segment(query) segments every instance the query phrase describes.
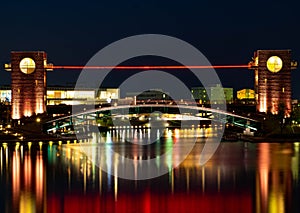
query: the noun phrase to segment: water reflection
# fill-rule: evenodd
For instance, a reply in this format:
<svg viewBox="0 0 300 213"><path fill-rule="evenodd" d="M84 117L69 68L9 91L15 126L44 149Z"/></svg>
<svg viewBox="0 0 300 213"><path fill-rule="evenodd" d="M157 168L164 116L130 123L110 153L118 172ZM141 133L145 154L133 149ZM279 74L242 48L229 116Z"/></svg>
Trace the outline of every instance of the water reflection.
<svg viewBox="0 0 300 213"><path fill-rule="evenodd" d="M0 163L1 211L6 212L146 212L288 212L296 212L300 209L298 200L299 194L299 143L263 143L257 144L237 142L233 143L221 143L216 153L204 167L199 164L200 154L203 148L205 138L199 138L193 149L184 162L174 169L171 168L178 163L178 158L182 153L180 149L172 150L172 154L163 159L157 159L157 169L162 166L169 168L169 173L157 178L142 181L121 179L110 175L102 170L92 162L99 158L97 150L93 152L89 159L82 151L82 144L92 149L98 142L105 147L112 148L134 160L134 169L138 168L141 160L150 157L157 157L172 147L177 141L183 139L189 141L188 133L195 134L196 130L173 130L169 136L145 150L141 150L138 146L128 145L119 135L129 134L135 135L128 131L113 130L107 134L97 135L93 139L79 143L61 144L57 143L27 144L3 144L0 148ZM121 169L125 170L128 168L122 168L122 161L115 159L107 152L105 158L105 166L116 173Z"/></svg>
<svg viewBox="0 0 300 213"><path fill-rule="evenodd" d="M13 201L12 205L15 206L19 206L20 192L20 160L19 151L16 146L16 149L13 154L12 165L12 195Z"/></svg>
<svg viewBox="0 0 300 213"><path fill-rule="evenodd" d="M259 157L258 160L258 168L256 184L257 184L256 191L257 204L256 208L257 212L291 212L292 208L291 201L292 192L293 188L293 173L299 172L298 168L295 168L295 160L292 163L292 158L298 160L298 164L296 167L299 167L299 158L299 154L295 146L298 146L298 143L292 144L258 144ZM298 179L294 179L294 181L298 184ZM297 171L293 171L294 168Z"/></svg>

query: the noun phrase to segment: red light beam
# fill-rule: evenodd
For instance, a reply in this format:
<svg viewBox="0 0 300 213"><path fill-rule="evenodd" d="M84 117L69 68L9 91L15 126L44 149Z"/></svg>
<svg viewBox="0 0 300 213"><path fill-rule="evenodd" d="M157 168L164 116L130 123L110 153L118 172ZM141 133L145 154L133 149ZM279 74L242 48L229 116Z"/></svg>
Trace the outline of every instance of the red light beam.
<svg viewBox="0 0 300 213"><path fill-rule="evenodd" d="M50 69L69 69L73 70L78 69L108 69L127 70L137 69L140 70L147 70L152 69L150 70L157 69L225 69L244 68L250 68L250 66L248 65L202 65L184 66L181 65L177 66L48 66L45 68Z"/></svg>

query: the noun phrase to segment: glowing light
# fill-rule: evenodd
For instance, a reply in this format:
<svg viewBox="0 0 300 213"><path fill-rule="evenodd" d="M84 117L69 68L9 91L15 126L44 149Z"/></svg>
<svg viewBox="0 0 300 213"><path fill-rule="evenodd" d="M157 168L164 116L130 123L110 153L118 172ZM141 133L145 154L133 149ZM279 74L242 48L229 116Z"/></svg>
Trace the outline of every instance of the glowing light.
<svg viewBox="0 0 300 213"><path fill-rule="evenodd" d="M12 192L13 202L13 206L17 206L17 203L15 203L19 200L20 196L20 157L18 152L17 151L13 153L12 168Z"/></svg>
<svg viewBox="0 0 300 213"><path fill-rule="evenodd" d="M7 147L7 143L4 143L2 144L5 150Z"/></svg>
<svg viewBox="0 0 300 213"><path fill-rule="evenodd" d="M34 196L29 196L30 192L27 192L21 191L20 197L20 201L19 212L22 213L32 212L36 212L35 203Z"/></svg>
<svg viewBox="0 0 300 213"><path fill-rule="evenodd" d="M23 58L20 62L19 66L21 71L25 74L30 74L34 72L36 64L35 66L35 64L34 60L30 58Z"/></svg>
<svg viewBox="0 0 300 213"><path fill-rule="evenodd" d="M283 64L282 59L277 56L271 56L267 61L267 66L268 70L274 73L275 73L279 72L282 68Z"/></svg>
<svg viewBox="0 0 300 213"><path fill-rule="evenodd" d="M25 103L24 112L24 116L27 117L28 117L32 116L32 112L30 108L31 108L30 105L30 103L26 102Z"/></svg>
<svg viewBox="0 0 300 213"><path fill-rule="evenodd" d="M114 193L115 201L117 201L118 189L118 161L119 160L115 159L114 172L115 173L114 178Z"/></svg>
<svg viewBox="0 0 300 213"><path fill-rule="evenodd" d="M41 98L36 98L36 102L35 113L38 114L43 113L44 112L43 105L43 99Z"/></svg>
<svg viewBox="0 0 300 213"><path fill-rule="evenodd" d="M169 66L165 65L167 66L53 66L50 68L57 69L73 69L71 70L80 69L108 69L127 70L137 69L141 70L158 69L222 69L245 68L250 68L250 66L248 65L202 65L181 66Z"/></svg>
<svg viewBox="0 0 300 213"><path fill-rule="evenodd" d="M268 192L269 188L269 173L270 161L269 144L265 143L261 144L259 144L259 152L258 167L259 187L260 191L258 191L256 192L260 194L256 195L261 197L262 210L263 209L264 211L267 207L268 200L269 194Z"/></svg>
<svg viewBox="0 0 300 213"><path fill-rule="evenodd" d="M272 191L270 192L269 201L268 208L269 206L269 212L285 212L285 200L284 195L281 189L276 192Z"/></svg>
<svg viewBox="0 0 300 213"><path fill-rule="evenodd" d="M172 138L172 131L170 130L168 130L167 135L168 138Z"/></svg>
<svg viewBox="0 0 300 213"><path fill-rule="evenodd" d="M32 169L31 164L32 166L31 159L30 155L26 155L24 161L24 177L25 185L26 189L30 189L31 185L31 179Z"/></svg>
<svg viewBox="0 0 300 213"><path fill-rule="evenodd" d="M38 155L36 158L36 165L35 172L36 178L35 176L36 184L35 182L36 190L36 206L38 207L42 206L43 198L44 179L44 173L43 160L41 155Z"/></svg>
<svg viewBox="0 0 300 213"><path fill-rule="evenodd" d="M261 95L261 99L263 100L260 101L260 105L259 110L261 112L266 112L267 110L267 98L265 94L263 95Z"/></svg>
<svg viewBox="0 0 300 213"><path fill-rule="evenodd" d="M12 112L12 119L20 119L21 118L20 113L20 104L18 103L14 103L12 106L13 109L12 110L13 114Z"/></svg>
<svg viewBox="0 0 300 213"><path fill-rule="evenodd" d="M20 145L19 141L18 143L17 141L15 148L16 151L19 149Z"/></svg>
<svg viewBox="0 0 300 213"><path fill-rule="evenodd" d="M32 142L28 142L28 148L30 151L32 144Z"/></svg>
<svg viewBox="0 0 300 213"><path fill-rule="evenodd" d="M255 56L254 65L257 66L258 66L258 61L259 61L257 56L256 58Z"/></svg>
<svg viewBox="0 0 300 213"><path fill-rule="evenodd" d="M42 148L43 142L41 140L39 143L40 151Z"/></svg>
<svg viewBox="0 0 300 213"><path fill-rule="evenodd" d="M180 130L179 129L175 129L174 132L175 138L179 138L180 136Z"/></svg>

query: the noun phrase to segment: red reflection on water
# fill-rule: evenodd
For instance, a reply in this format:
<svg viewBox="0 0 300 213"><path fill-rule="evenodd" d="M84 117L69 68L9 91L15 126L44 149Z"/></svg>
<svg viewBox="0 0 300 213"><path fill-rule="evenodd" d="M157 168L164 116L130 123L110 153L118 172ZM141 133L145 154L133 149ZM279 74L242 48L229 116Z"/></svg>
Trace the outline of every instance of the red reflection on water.
<svg viewBox="0 0 300 213"><path fill-rule="evenodd" d="M144 207L144 212L147 213L151 213L151 196L149 191L147 191L145 192Z"/></svg>
<svg viewBox="0 0 300 213"><path fill-rule="evenodd" d="M24 159L24 180L25 190L28 191L31 189L32 172L32 164L30 155L26 155Z"/></svg>
<svg viewBox="0 0 300 213"><path fill-rule="evenodd" d="M270 156L270 144L266 143L262 143L264 144L258 144L259 149L258 162L258 168L259 180L256 182L259 183L259 188L256 190L260 191L260 196L258 194L257 199L258 197L258 196L261 197L261 200L258 199L257 202L260 202L260 206L262 211L265 212L267 211L268 205L268 201L269 189L268 191L269 183L269 176ZM259 209L260 208L256 209L259 210Z"/></svg>
<svg viewBox="0 0 300 213"><path fill-rule="evenodd" d="M130 194L123 194L118 196L118 200L116 203L113 196L102 197L99 195L87 195L85 196L73 194L66 195L62 201L58 195L48 196L47 203L47 212L58 212L62 209L66 212L74 213L81 212L120 212L124 213L139 212L150 213L173 212L187 212L191 213L195 212L209 212L213 213L216 212L245 213L252 212L252 200L251 193L237 193L219 194L221 193L207 195L203 195L196 193L187 194L185 193L177 193L167 196L165 194L161 194L146 192L143 194L134 195Z"/></svg>
<svg viewBox="0 0 300 213"><path fill-rule="evenodd" d="M20 193L20 158L18 150L13 153L12 166L12 190L13 206L17 206L19 205Z"/></svg>
<svg viewBox="0 0 300 213"><path fill-rule="evenodd" d="M44 182L44 171L42 155L38 154L36 160L36 195L36 205L37 209L42 209L43 205L43 200Z"/></svg>

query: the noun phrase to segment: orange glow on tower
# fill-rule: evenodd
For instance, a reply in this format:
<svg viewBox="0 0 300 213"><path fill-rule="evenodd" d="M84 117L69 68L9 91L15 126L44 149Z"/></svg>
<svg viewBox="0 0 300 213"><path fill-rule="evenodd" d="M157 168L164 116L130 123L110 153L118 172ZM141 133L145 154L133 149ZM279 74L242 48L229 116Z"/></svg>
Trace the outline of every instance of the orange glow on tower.
<svg viewBox="0 0 300 213"><path fill-rule="evenodd" d="M46 109L45 101L46 91L46 85L47 57L45 52L37 51L33 52L11 52L11 65L6 65L6 69L11 72L12 81L11 85L12 89L12 119L19 119L25 116L26 117L32 116L34 114L44 113Z"/></svg>
<svg viewBox="0 0 300 213"><path fill-rule="evenodd" d="M257 106L257 111L266 113L269 112L273 114L278 114L280 104L283 104L285 108L285 114L289 115L291 111L291 96L292 92L291 83L291 70L296 68L296 64L291 59L291 50L259 50L254 53L253 61L249 63L249 68L255 70L255 87Z"/></svg>

